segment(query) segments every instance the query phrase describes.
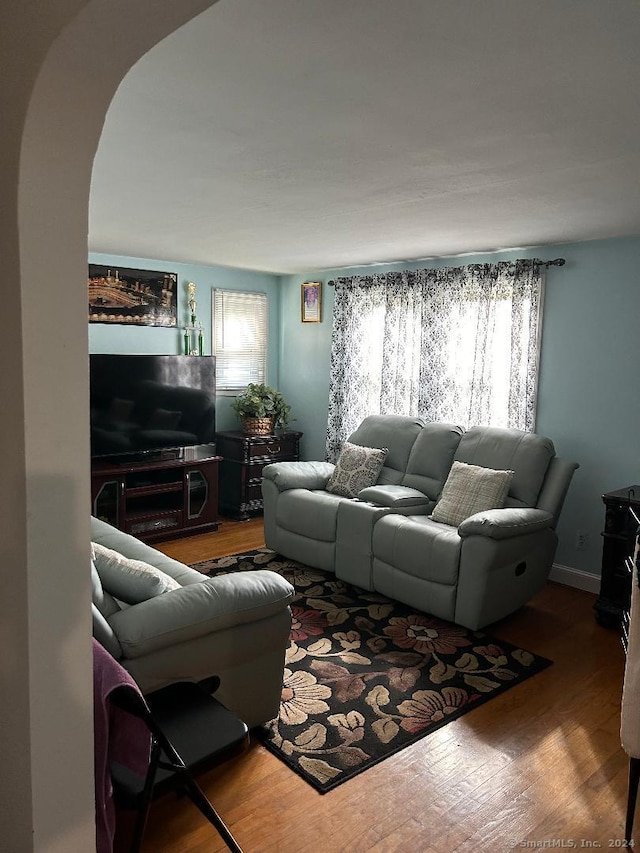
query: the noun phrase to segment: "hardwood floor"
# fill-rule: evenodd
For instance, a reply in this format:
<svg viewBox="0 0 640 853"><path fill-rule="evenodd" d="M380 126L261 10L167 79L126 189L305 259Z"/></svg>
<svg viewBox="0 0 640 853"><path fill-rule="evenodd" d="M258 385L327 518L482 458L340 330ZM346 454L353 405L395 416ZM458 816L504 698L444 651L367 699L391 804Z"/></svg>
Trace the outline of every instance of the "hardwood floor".
<svg viewBox="0 0 640 853"><path fill-rule="evenodd" d="M490 633L552 658L555 665L322 796L255 741L242 757L199 778L202 785L246 853L381 853L391 851L418 853L473 853L523 848L614 848L622 846L627 780L627 758L619 744L619 718L624 659L617 632L599 627L594 620L592 595L550 582L542 593L520 612L490 627ZM154 803L145 835L143 853L212 853L226 849L218 835L188 800L168 797ZM159 548L186 563L263 546L261 519L243 523L225 522L217 533L164 544Z"/></svg>
<svg viewBox="0 0 640 853"><path fill-rule="evenodd" d="M158 544L156 548L169 556L188 564L265 547L262 518L258 517L241 522L223 518L218 530L214 532Z"/></svg>

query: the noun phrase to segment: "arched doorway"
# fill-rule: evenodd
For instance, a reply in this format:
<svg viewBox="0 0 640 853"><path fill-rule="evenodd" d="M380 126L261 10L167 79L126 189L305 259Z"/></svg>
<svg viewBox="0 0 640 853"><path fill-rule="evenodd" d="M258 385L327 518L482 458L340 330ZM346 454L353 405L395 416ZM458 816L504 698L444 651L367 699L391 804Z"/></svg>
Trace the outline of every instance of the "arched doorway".
<svg viewBox="0 0 640 853"><path fill-rule="evenodd" d="M216 1L208 0L38 0L23 4L4 4L0 41L3 124L0 164L0 256L3 260L3 330L0 336L3 465L0 480L0 563L4 584L0 604L0 676L3 690L1 735L3 770L0 779L0 836L5 850L84 852L93 849L93 754L88 552L89 476L86 287L88 203L92 164L107 108L122 78L138 59L164 37Z"/></svg>

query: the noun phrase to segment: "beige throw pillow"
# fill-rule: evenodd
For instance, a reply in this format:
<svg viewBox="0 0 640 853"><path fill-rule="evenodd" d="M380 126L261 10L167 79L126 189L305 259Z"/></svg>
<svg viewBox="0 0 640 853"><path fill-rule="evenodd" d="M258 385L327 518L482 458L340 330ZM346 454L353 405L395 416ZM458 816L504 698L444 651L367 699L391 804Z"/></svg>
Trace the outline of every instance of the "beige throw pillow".
<svg viewBox="0 0 640 853"><path fill-rule="evenodd" d="M168 575L152 565L139 560L130 559L121 554L98 543L92 543L92 558L104 589L114 597L128 604L135 604L169 591L179 589L181 585Z"/></svg>
<svg viewBox="0 0 640 853"><path fill-rule="evenodd" d="M352 444L345 441L335 467L326 486L326 490L332 493L351 498L356 497L361 490L375 484L384 464L388 452L387 448L373 448Z"/></svg>
<svg viewBox="0 0 640 853"><path fill-rule="evenodd" d="M432 513L433 520L457 527L467 518L478 512L504 507L514 471L508 470L496 470L454 461L452 467L439 499Z"/></svg>

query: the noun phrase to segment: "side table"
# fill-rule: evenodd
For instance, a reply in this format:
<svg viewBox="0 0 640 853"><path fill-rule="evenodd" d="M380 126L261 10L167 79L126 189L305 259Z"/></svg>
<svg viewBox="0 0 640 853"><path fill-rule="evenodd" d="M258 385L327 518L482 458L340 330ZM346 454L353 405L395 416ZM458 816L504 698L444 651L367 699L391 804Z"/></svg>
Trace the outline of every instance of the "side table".
<svg viewBox="0 0 640 853"><path fill-rule="evenodd" d="M279 461L298 461L301 432L286 432L267 435L246 435L240 431L217 432L216 441L216 451L222 458L220 465L219 498L221 513L240 520L246 520L253 514L262 512L263 508L261 485L263 468L268 464Z"/></svg>
<svg viewBox="0 0 640 853"><path fill-rule="evenodd" d="M600 593L594 605L597 622L605 627L624 628L624 617L628 612L630 599L631 577L629 569L629 561L633 556L640 515L640 485L632 485L622 489L606 493L602 497L605 507L605 521L603 533L603 543Z"/></svg>

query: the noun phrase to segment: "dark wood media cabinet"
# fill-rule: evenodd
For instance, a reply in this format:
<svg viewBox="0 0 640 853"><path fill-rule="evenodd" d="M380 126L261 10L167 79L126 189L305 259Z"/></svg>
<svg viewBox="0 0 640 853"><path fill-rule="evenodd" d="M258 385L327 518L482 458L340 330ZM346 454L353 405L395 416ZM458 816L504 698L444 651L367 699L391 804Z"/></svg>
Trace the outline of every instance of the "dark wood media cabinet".
<svg viewBox="0 0 640 853"><path fill-rule="evenodd" d="M212 454L211 448L185 448L182 458L133 463L93 460L91 475L91 495L93 515L146 542L154 542L214 531L219 527L218 514L218 469L220 457Z"/></svg>
<svg viewBox="0 0 640 853"><path fill-rule="evenodd" d="M265 465L278 461L297 461L299 457L299 442L302 432L284 432L280 434L260 435L248 436L239 431L216 433L217 451L222 457L220 472L220 506L223 513L239 520L246 520L252 515L262 512L263 508L261 485L262 481L262 471Z"/></svg>

